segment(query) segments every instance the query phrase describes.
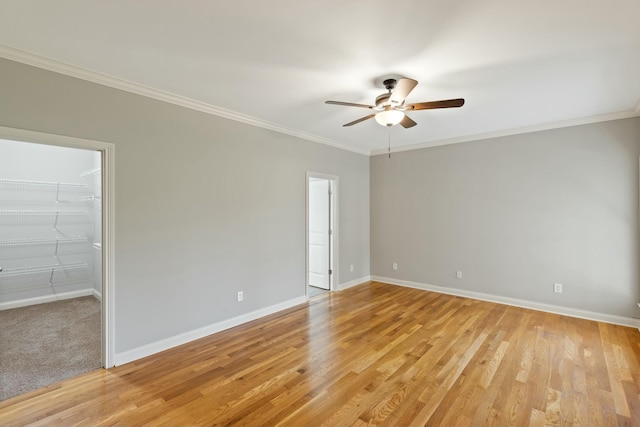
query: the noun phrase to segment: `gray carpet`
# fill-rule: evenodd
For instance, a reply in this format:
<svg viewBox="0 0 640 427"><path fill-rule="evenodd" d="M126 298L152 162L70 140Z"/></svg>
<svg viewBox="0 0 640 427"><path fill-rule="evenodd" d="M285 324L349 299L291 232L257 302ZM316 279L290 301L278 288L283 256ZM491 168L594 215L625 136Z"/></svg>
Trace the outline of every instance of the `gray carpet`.
<svg viewBox="0 0 640 427"><path fill-rule="evenodd" d="M84 297L0 311L0 400L4 400L101 367L101 309L100 302L92 296Z"/></svg>

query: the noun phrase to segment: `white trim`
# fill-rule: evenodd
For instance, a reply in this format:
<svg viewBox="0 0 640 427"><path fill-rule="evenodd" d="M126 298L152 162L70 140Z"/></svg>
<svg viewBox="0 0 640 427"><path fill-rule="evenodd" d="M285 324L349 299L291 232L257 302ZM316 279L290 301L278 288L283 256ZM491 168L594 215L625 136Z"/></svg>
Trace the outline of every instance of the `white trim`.
<svg viewBox="0 0 640 427"><path fill-rule="evenodd" d="M113 149L114 145L110 143L96 141L73 137L25 130L24 129L12 128L0 126L0 138L24 142L48 145L54 145L66 147L100 151L106 149Z"/></svg>
<svg viewBox="0 0 640 427"><path fill-rule="evenodd" d="M102 296L101 292L94 288L92 288L92 295L97 299L100 301L102 301Z"/></svg>
<svg viewBox="0 0 640 427"><path fill-rule="evenodd" d="M107 368L114 366L115 344L115 262L115 164L115 144L78 138L5 127L0 126L0 138L24 142L100 151L102 153L103 165L102 173L103 177L103 228L102 244L103 252L103 288L102 293L105 297L103 301L103 340L104 355L103 365Z"/></svg>
<svg viewBox="0 0 640 427"><path fill-rule="evenodd" d="M634 110L599 115L540 124L521 127L478 134L475 134L452 138L396 147L391 152L400 152L453 144L476 141L493 138L516 135L581 125L597 123L634 117L640 115L640 102ZM371 157L375 155L387 154L387 148L383 149L373 150L370 153Z"/></svg>
<svg viewBox="0 0 640 427"><path fill-rule="evenodd" d="M584 319L637 328L640 328L640 319L631 318L559 306L544 303L540 303L513 298L500 296L478 292L445 287L409 281L377 276L372 276L371 280L395 285L414 288L452 295L497 303L540 311Z"/></svg>
<svg viewBox="0 0 640 427"><path fill-rule="evenodd" d="M338 285L338 290L341 291L349 288L355 286L371 281L371 276L366 276L352 280L348 282L342 283Z"/></svg>
<svg viewBox="0 0 640 427"><path fill-rule="evenodd" d="M115 288L115 193L115 145L109 144L102 150L102 238L101 242L102 258L102 295L107 297L102 299L103 305L103 343L105 347L103 353L103 364L106 369L115 366L115 303L116 299Z"/></svg>
<svg viewBox="0 0 640 427"><path fill-rule="evenodd" d="M119 353L115 354L115 364L119 366L169 349L231 328L272 314L307 302L306 296L301 296L290 300L267 307L229 319L154 342Z"/></svg>
<svg viewBox="0 0 640 427"><path fill-rule="evenodd" d="M16 49L0 44L0 56L7 59L76 78L165 102L224 118L285 134L352 152L369 156L369 150L351 146L306 132L219 107L165 91L147 86L123 79L28 52Z"/></svg>
<svg viewBox="0 0 640 427"><path fill-rule="evenodd" d="M49 295L24 299L0 303L0 311L5 310L22 307L52 302L62 300L94 295L95 290L90 288L50 295Z"/></svg>

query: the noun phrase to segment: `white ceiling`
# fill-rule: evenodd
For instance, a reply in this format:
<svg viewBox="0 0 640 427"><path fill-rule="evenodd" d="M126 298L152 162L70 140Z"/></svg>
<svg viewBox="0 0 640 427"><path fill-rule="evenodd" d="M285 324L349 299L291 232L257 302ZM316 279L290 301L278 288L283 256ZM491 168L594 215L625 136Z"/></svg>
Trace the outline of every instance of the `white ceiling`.
<svg viewBox="0 0 640 427"><path fill-rule="evenodd" d="M397 2L366 0L177 1L173 0L0 0L0 56L19 60L169 100L239 120L365 153L375 153L387 147L388 131L373 120L345 128L341 125L368 114L368 110L323 104L326 99L371 104L384 90L380 82L387 76L406 76L420 81L406 102L416 102L463 97L467 103L460 109L417 111L409 114L419 125L411 129L391 128L391 144L398 150L640 114L640 0L470 0L466 1L408 0Z"/></svg>

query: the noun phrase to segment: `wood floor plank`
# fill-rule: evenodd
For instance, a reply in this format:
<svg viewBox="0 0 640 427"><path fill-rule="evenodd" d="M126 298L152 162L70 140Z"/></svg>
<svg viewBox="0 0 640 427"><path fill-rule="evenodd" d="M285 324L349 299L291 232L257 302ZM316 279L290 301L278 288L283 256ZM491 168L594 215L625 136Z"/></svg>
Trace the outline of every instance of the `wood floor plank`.
<svg viewBox="0 0 640 427"><path fill-rule="evenodd" d="M620 366L615 356L615 351L610 332L614 325L599 324L606 365L615 406L616 414L626 418L630 418L629 406L624 392L624 388L623 384L625 376L624 371L624 366Z"/></svg>
<svg viewBox="0 0 640 427"><path fill-rule="evenodd" d="M635 329L381 283L369 282L338 293L324 294L302 305L107 371L101 370L0 402L0 426L31 425L190 425L295 426L376 425L382 426L587 425L640 425L640 333Z"/></svg>

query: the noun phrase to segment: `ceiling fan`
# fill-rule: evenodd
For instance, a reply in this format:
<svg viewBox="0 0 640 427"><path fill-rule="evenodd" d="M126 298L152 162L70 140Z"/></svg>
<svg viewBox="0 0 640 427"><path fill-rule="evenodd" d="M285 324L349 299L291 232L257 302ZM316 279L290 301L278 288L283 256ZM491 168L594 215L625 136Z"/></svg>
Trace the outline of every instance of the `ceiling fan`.
<svg viewBox="0 0 640 427"><path fill-rule="evenodd" d="M386 79L383 83L388 92L381 95L376 98L375 106L362 104L337 101L325 101L326 104L349 106L369 109L376 112L369 115L345 124L343 126L351 126L375 117L376 121L383 126L391 126L399 124L405 128L410 128L418 124L405 113L411 111L446 108L454 108L463 106L465 102L463 98L415 103L409 104L405 104L405 99L418 83L415 79L403 78L397 79Z"/></svg>

